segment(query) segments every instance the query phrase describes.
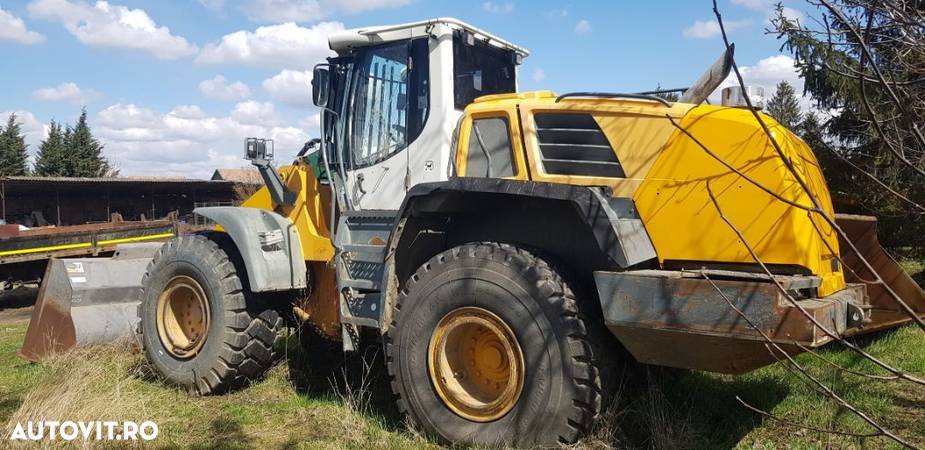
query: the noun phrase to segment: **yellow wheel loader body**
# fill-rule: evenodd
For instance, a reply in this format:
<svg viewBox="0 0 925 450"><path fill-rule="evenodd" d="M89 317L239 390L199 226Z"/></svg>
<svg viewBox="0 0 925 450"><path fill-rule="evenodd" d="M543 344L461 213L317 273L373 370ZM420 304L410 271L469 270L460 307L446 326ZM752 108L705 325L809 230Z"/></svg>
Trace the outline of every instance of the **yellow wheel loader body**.
<svg viewBox="0 0 925 450"><path fill-rule="evenodd" d="M811 208L814 203L787 167L751 112L744 109L710 106L693 107L678 124L716 155L712 157L690 137L678 130L674 132L633 197L656 247L661 263L675 262L693 269L689 262L705 261L735 264L752 264L756 262L746 247L752 247L762 262L771 266L790 266L822 278L817 295L826 296L845 288L845 280L836 258L839 247L837 235L823 217L787 204L755 185L760 184L788 201ZM816 158L804 142L770 118L762 114L786 158L791 161L800 177L806 182L828 216L835 219L831 199ZM746 242L740 242L733 229L720 218L720 210L742 233ZM719 210L708 196L707 182L715 195ZM741 175L727 168L721 161L738 171Z"/></svg>
<svg viewBox="0 0 925 450"><path fill-rule="evenodd" d="M291 165L280 167L279 173L289 191L297 194L293 206L279 206L274 204L267 186L263 186L242 203L242 207L255 208L278 212L291 220L299 234L303 257L306 261L329 262L334 256L334 248L331 242L329 229L331 193L330 187L319 182L309 165L299 159Z"/></svg>
<svg viewBox="0 0 925 450"><path fill-rule="evenodd" d="M839 249L838 236L824 219L775 198L747 179L766 187L784 199L810 208L814 205L777 153L751 111L739 108L675 103L667 106L657 102L629 99L585 98L558 98L550 91L484 96L468 107L461 128L455 163L460 174L466 174L467 148L474 119L500 117L507 119L512 136L523 135L523 141L513 140L515 175L508 178L578 185L611 187L614 197L632 197L662 265L697 270L704 264L728 264L730 268L757 264L746 246L752 247L763 263L822 278L817 295L826 296L845 288L844 276L835 256ZM535 116L546 113L591 114L608 140L625 172L624 178L549 174L543 168ZM835 218L830 196L816 158L806 144L767 115L761 114L783 151L831 218ZM740 242L734 231L721 219L720 210L743 233L746 243ZM715 158L678 128L684 128L714 154ZM707 188L708 181L716 197L719 210L712 203ZM742 174L730 170L723 161Z"/></svg>

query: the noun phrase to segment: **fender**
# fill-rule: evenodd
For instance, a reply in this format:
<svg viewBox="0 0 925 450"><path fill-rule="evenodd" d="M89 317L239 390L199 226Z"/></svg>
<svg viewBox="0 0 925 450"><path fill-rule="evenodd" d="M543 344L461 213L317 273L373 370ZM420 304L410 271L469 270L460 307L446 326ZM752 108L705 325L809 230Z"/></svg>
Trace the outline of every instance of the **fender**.
<svg viewBox="0 0 925 450"><path fill-rule="evenodd" d="M251 292L269 292L303 288L307 287L307 271L300 244L299 236L295 226L289 219L274 212L256 208L234 207L202 207L194 209L194 213L201 215L217 223L230 237L239 251L246 269Z"/></svg>
<svg viewBox="0 0 925 450"><path fill-rule="evenodd" d="M494 241L516 243L548 253L573 269L575 273L590 275L585 282L594 283L591 273L597 270L621 270L653 267L657 262L655 249L631 198L614 198L608 188L580 186L530 181L484 178L453 178L444 182L418 184L409 191L397 215L388 244L384 280L389 280L381 301L382 317L381 321L382 333L388 330L393 302L405 281L420 266L433 256L447 249L467 242Z"/></svg>
<svg viewBox="0 0 925 450"><path fill-rule="evenodd" d="M656 253L631 198L614 198L607 187L590 187L541 182L486 178L464 178L460 177L443 182L417 184L409 191L398 214L399 225L402 219L440 215L484 214L485 199L506 197L513 203L520 203L527 199L545 200L569 203L584 224L592 233L600 250L605 253L612 263L621 268L626 268L656 258ZM402 238L400 231L397 227L392 236L393 240ZM534 224L539 228L543 224Z"/></svg>

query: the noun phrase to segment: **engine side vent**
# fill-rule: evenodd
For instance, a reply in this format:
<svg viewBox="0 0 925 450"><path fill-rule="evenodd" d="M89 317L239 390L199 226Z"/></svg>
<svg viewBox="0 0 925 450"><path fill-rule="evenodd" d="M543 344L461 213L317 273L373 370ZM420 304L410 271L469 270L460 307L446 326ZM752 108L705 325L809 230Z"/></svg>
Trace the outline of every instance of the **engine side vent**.
<svg viewBox="0 0 925 450"><path fill-rule="evenodd" d="M547 174L561 175L624 178L625 174L614 150L595 120L590 114L574 113L537 113L534 117L544 170Z"/></svg>

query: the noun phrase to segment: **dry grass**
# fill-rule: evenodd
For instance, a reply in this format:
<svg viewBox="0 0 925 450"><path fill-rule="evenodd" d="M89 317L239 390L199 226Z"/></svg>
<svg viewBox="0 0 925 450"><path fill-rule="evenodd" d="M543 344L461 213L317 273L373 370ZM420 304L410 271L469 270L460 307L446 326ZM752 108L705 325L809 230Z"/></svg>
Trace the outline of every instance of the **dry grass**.
<svg viewBox="0 0 925 450"><path fill-rule="evenodd" d="M418 436L405 431L381 418L370 404L369 384L340 391L309 395L300 393L292 386L285 361L271 370L265 379L242 391L223 396L193 397L152 377L141 356L125 347L105 346L78 350L50 358L41 365L21 364L0 369L0 386L18 370L25 370L38 375L34 380L21 380L19 394L5 389L3 403L16 404L4 417L4 437L9 435L16 423L43 420L72 420L155 421L161 432L153 446L157 448L283 449L296 448L355 448L392 449L434 446ZM43 448L75 447L80 448L122 448L125 443L45 441ZM6 344L17 338L21 342L23 326L6 328L12 331L0 337ZM4 356L16 345L3 345Z"/></svg>
<svg viewBox="0 0 925 450"><path fill-rule="evenodd" d="M21 326L4 328L0 341L0 388L6 434L15 423L30 420L153 420L161 427L156 448L270 448L338 448L385 449L438 447L413 431L406 430L390 411L374 358L346 369L345 380L319 393L304 393L293 387L286 361L274 368L265 379L243 391L216 397L195 397L152 378L140 355L121 347L96 347L57 356L40 365L18 363L12 355L24 330ZM614 403L598 430L576 448L825 448L879 448L890 445L886 440L833 437L768 422L743 409L734 399L737 395L757 406L786 417L816 425L863 432L864 424L807 389L778 365L737 377L701 373L642 370L628 374ZM920 445L925 443L925 392L905 384L881 384L829 373L827 379L844 395ZM865 344L869 350L884 354L905 369L925 371L925 339L918 330L907 328L872 339ZM826 355L858 370L871 369L842 350L829 348ZM800 360L817 373L826 375L826 369L804 355ZM89 443L88 448L123 447L112 443ZM43 444L50 448L69 446L61 441Z"/></svg>
<svg viewBox="0 0 925 450"><path fill-rule="evenodd" d="M297 366L301 352L292 338L287 341L287 359L271 370L265 379L239 392L215 397L194 397L153 377L141 356L124 347L101 347L79 350L52 358L42 364L28 364L14 357L25 331L25 323L0 324L0 423L5 423L4 435L8 435L15 423L31 420L151 420L159 424L160 434L153 448L234 449L346 448L373 449L436 448L436 444L404 427L394 410L381 367L381 355L371 354L345 362L330 386L310 392L300 389ZM868 431L862 422L815 393L779 364L737 377L694 372L632 369L626 373L617 396L597 430L575 448L875 448L892 447L891 443L881 438L863 440L812 432L767 421L746 410L736 400L736 395L763 410L814 426L858 432ZM805 354L797 358L815 374L827 380L837 392L916 444L925 446L925 390L905 383L880 383L831 371L826 365ZM925 334L914 328L909 327L858 341L861 346L910 372L925 374ZM855 370L874 371L872 366L841 348L826 348L824 355ZM43 443L47 447L121 448L123 443L58 443Z"/></svg>

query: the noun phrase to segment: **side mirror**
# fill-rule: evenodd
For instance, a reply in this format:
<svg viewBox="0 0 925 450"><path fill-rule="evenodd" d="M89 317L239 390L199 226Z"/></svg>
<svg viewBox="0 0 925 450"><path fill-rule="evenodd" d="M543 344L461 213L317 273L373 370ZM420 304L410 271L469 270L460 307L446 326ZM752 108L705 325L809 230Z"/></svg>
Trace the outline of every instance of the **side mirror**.
<svg viewBox="0 0 925 450"><path fill-rule="evenodd" d="M330 86L330 78L329 70L325 67L318 66L314 68L312 82L312 98L314 105L323 108L328 106Z"/></svg>

